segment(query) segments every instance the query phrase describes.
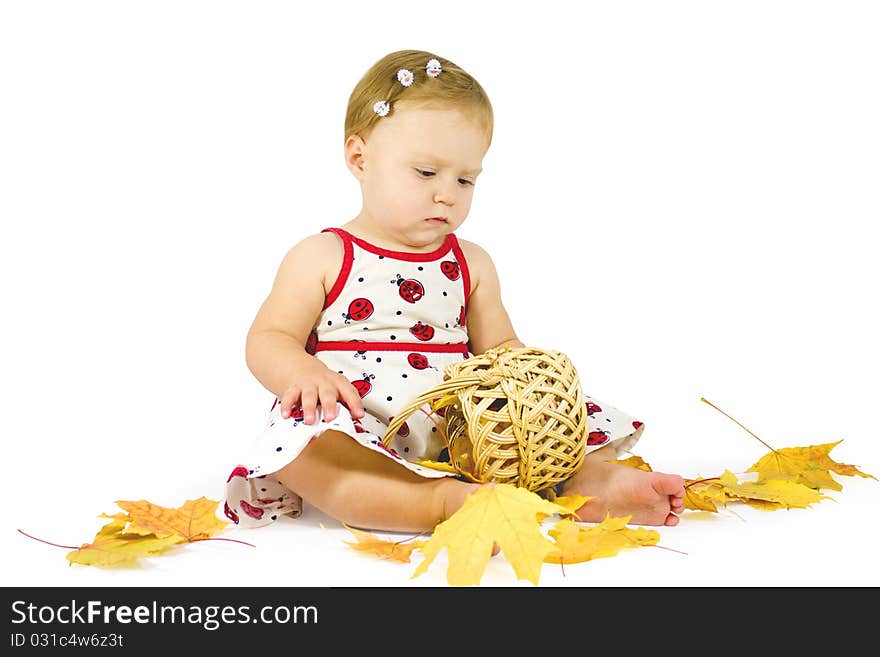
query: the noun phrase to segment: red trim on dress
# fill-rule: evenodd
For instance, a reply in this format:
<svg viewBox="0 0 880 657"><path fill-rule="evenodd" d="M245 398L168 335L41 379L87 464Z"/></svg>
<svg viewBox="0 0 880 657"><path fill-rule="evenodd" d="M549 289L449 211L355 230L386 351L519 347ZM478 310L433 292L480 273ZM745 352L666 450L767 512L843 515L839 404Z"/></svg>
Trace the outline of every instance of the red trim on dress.
<svg viewBox="0 0 880 657"><path fill-rule="evenodd" d="M446 254L452 247L454 243L454 234L448 234L442 245L433 251L424 253L416 253L390 250L376 246L340 228L330 228L324 230L331 230L341 235L345 234L349 240L369 252L388 257L406 261L421 262L432 261Z"/></svg>
<svg viewBox="0 0 880 657"><path fill-rule="evenodd" d="M362 341L318 341L314 351L344 351L348 350L359 351L404 351L427 352L456 353L468 354L468 343L437 344L425 343L399 342Z"/></svg>
<svg viewBox="0 0 880 657"><path fill-rule="evenodd" d="M454 234L449 234L453 241L452 250L460 266L464 289L464 298L465 316L467 315L470 293L470 275L468 266L462 250L458 240Z"/></svg>
<svg viewBox="0 0 880 657"><path fill-rule="evenodd" d="M347 280L352 268L353 262L353 249L351 241L352 236L341 228L324 228L321 232L334 232L342 239L344 247L344 255L341 269L334 284L326 298L323 309L328 308L336 299L341 292Z"/></svg>

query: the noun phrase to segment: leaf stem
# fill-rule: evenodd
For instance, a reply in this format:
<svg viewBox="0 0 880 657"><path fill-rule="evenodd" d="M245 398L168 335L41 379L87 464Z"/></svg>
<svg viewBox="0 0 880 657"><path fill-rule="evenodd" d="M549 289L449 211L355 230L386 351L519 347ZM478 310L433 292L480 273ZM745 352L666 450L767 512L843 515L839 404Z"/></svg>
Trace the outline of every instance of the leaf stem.
<svg viewBox="0 0 880 657"><path fill-rule="evenodd" d="M50 545L57 547L76 550L80 549L80 546L68 546L50 542L33 536L27 533L20 529L17 529L18 532L34 540Z"/></svg>
<svg viewBox="0 0 880 657"><path fill-rule="evenodd" d="M720 480L720 477L709 477L711 478L706 478L694 480L685 485L686 489L695 484L711 481Z"/></svg>
<svg viewBox="0 0 880 657"><path fill-rule="evenodd" d="M198 538L188 539L190 543L194 542L209 541L226 541L238 543L246 545L255 548L256 546L250 543L243 541L235 539L215 537L205 537L203 538Z"/></svg>
<svg viewBox="0 0 880 657"><path fill-rule="evenodd" d="M700 400L706 403L714 408L720 412L738 425L754 437L772 452L776 452L776 450L769 445L745 426L707 400L701 396Z"/></svg>

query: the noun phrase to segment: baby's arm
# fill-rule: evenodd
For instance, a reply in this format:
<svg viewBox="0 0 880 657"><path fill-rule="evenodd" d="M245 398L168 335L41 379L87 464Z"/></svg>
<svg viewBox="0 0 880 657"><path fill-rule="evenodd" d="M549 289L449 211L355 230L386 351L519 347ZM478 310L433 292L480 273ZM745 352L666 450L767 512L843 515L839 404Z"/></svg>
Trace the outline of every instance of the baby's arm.
<svg viewBox="0 0 880 657"><path fill-rule="evenodd" d="M459 239L465 252L474 286L469 299L467 315L467 328L471 353L478 356L489 349L505 345L515 348L526 346L518 339L501 298L500 284L496 268L489 254L481 247L472 242Z"/></svg>
<svg viewBox="0 0 880 657"><path fill-rule="evenodd" d="M282 416L288 416L293 405L301 400L305 423L310 424L316 421L315 407L319 400L327 421L334 419L337 399L346 403L353 417L362 417L364 413L360 395L348 379L326 367L320 360L305 351L305 343L326 300L322 273L327 262L333 262L339 258L334 235L327 233L309 236L291 248L281 262L269 295L261 306L248 332L246 343L246 363L253 375L280 400Z"/></svg>

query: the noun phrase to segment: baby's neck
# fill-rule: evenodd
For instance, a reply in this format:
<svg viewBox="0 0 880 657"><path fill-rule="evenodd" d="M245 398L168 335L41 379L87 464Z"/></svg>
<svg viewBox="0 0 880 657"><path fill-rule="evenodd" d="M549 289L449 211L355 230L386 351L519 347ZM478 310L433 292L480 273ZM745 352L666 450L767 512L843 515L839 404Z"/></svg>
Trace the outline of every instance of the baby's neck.
<svg viewBox="0 0 880 657"><path fill-rule="evenodd" d="M379 234L372 230L367 222L356 218L340 226L342 228L356 237L361 239L377 247L393 251L413 253L429 253L441 247L445 241L445 237L437 243L431 245L420 247L395 241Z"/></svg>

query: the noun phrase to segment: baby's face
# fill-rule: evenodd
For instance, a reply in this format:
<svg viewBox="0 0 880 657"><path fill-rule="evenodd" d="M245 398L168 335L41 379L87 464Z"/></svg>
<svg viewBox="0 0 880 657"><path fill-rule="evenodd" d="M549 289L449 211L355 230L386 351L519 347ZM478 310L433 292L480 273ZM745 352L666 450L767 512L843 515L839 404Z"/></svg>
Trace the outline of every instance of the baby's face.
<svg viewBox="0 0 880 657"><path fill-rule="evenodd" d="M374 224L402 243L414 246L427 246L438 242L461 225L469 212L476 183L487 147L486 137L475 122L459 110L419 109L399 109L395 107L393 113L381 119L365 141L355 143L350 139L346 147L349 166L362 183L364 210ZM352 149L362 149L361 165L357 166L358 158L351 158ZM446 218L446 223L428 220L436 217Z"/></svg>

